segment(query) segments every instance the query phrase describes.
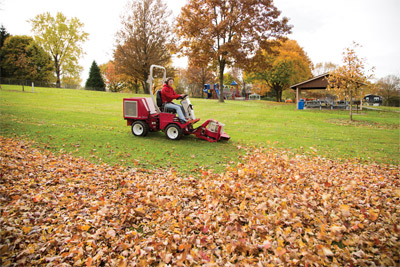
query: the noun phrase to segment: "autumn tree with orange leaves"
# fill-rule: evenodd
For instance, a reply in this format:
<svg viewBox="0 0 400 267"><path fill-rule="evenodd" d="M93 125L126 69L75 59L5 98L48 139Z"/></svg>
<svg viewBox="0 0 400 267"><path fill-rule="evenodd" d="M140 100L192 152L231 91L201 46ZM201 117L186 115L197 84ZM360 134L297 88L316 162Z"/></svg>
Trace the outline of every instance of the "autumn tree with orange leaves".
<svg viewBox="0 0 400 267"><path fill-rule="evenodd" d="M277 102L282 102L282 92L290 87L290 85L306 80L312 77L311 71L313 67L313 64L304 50L295 40L285 40L271 43L271 50L266 50L262 49L257 52L257 59L252 66L252 70L253 82L256 84L266 84L269 89L275 93Z"/></svg>
<svg viewBox="0 0 400 267"><path fill-rule="evenodd" d="M357 43L353 42L352 47L346 48L343 54L343 65L337 68L329 73L328 81L328 85L327 89L332 92L337 96L342 99L348 99L350 102L350 120L353 120L352 115L352 111L353 99L357 98L361 100L363 91L369 84L369 80L372 78L372 74L368 74L365 68L365 60L358 57L355 50L361 46ZM372 68L371 73L372 73L373 69Z"/></svg>
<svg viewBox="0 0 400 267"><path fill-rule="evenodd" d="M123 88L123 81L122 76L124 75L120 75L116 72L115 68L115 64L112 60L108 62L99 66L102 73L103 74L103 78L105 82L107 88L112 92L118 92L122 90Z"/></svg>
<svg viewBox="0 0 400 267"><path fill-rule="evenodd" d="M219 83L223 85L225 67L234 64L244 66L251 60L257 50L268 45L266 41L280 38L289 33L291 28L286 17L279 18L281 13L274 5L273 0L189 0L187 4L183 7L180 15L177 19L177 24L176 31L178 36L182 41L179 46L183 53L193 60L198 60L202 62L209 62L218 66ZM219 102L224 102L223 94L220 94Z"/></svg>
<svg viewBox="0 0 400 267"><path fill-rule="evenodd" d="M167 8L167 5L161 0L133 0L126 6L126 11L122 17L122 28L117 35L117 43L114 58L115 68L118 73L127 76L129 80L138 81L142 86L145 93L149 93L150 88L148 86L147 81L150 71L150 66L154 64L164 66L171 63L171 55L167 47L170 42L170 27L168 20L171 13Z"/></svg>

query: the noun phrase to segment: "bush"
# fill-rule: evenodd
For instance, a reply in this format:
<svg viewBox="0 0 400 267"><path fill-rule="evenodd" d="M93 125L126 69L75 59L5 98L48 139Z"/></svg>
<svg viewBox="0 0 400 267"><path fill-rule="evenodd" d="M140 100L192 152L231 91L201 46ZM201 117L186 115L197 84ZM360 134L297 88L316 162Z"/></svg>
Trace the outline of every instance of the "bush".
<svg viewBox="0 0 400 267"><path fill-rule="evenodd" d="M276 97L263 96L261 99L263 100L276 102Z"/></svg>

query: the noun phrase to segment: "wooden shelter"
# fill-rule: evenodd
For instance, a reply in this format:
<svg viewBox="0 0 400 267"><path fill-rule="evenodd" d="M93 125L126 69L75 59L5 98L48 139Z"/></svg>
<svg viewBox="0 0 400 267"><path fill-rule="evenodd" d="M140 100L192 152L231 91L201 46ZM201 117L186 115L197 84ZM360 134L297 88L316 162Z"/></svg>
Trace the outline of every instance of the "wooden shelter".
<svg viewBox="0 0 400 267"><path fill-rule="evenodd" d="M324 90L326 89L328 85L328 81L326 79L328 75L330 74L326 73L312 78L308 80L291 86L290 88L294 90L296 90L296 101L298 101L302 90Z"/></svg>

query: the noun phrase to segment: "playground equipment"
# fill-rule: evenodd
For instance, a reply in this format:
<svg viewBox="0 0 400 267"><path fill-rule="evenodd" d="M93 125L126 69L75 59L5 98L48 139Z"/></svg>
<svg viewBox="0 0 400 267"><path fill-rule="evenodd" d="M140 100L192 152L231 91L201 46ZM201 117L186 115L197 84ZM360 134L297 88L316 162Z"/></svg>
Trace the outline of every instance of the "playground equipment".
<svg viewBox="0 0 400 267"><path fill-rule="evenodd" d="M214 84L212 89L210 85L211 84L205 84L204 86L203 93L204 91L207 95L206 99L218 99L219 97L220 90L219 89L219 84Z"/></svg>
<svg viewBox="0 0 400 267"><path fill-rule="evenodd" d="M175 140L179 140L184 135L194 134L197 137L212 142L216 142L222 140L229 140L231 137L224 132L224 124L212 119L209 119L200 126L193 129L193 125L199 121L199 118L196 119L193 107L188 96L185 96L181 102L181 104L188 118L187 123L181 123L176 114L170 113L165 110L165 112L161 98L161 92L157 91L157 103L151 89L150 92L150 97L123 98L123 114L128 126L131 126L132 134L136 136L146 136L150 130L150 132L164 131L168 139ZM147 82L151 86L148 88L153 88L153 69L156 68L163 70L163 81L166 80L166 70L163 66L153 65L150 68L150 73Z"/></svg>
<svg viewBox="0 0 400 267"><path fill-rule="evenodd" d="M242 95L242 91L239 88L239 84L237 84L234 80L229 86L224 84L222 92L223 90L224 99L241 100L248 100L249 98L250 92L246 92L245 95ZM205 84L204 86L203 93L204 91L207 95L206 99L218 99L219 97L220 92L221 92L219 84L214 84L212 88L210 84Z"/></svg>

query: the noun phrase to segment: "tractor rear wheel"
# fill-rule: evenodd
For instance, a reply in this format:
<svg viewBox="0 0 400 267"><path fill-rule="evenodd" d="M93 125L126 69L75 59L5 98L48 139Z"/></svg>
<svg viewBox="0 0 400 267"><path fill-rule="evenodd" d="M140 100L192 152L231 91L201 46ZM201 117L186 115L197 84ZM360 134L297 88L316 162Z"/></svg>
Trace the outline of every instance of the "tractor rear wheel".
<svg viewBox="0 0 400 267"><path fill-rule="evenodd" d="M173 140L178 140L182 137L183 131L178 125L174 124L171 124L166 127L165 132L168 139Z"/></svg>
<svg viewBox="0 0 400 267"><path fill-rule="evenodd" d="M142 121L134 121L132 125L132 133L136 136L146 136L148 134L149 128L148 124L146 122Z"/></svg>

